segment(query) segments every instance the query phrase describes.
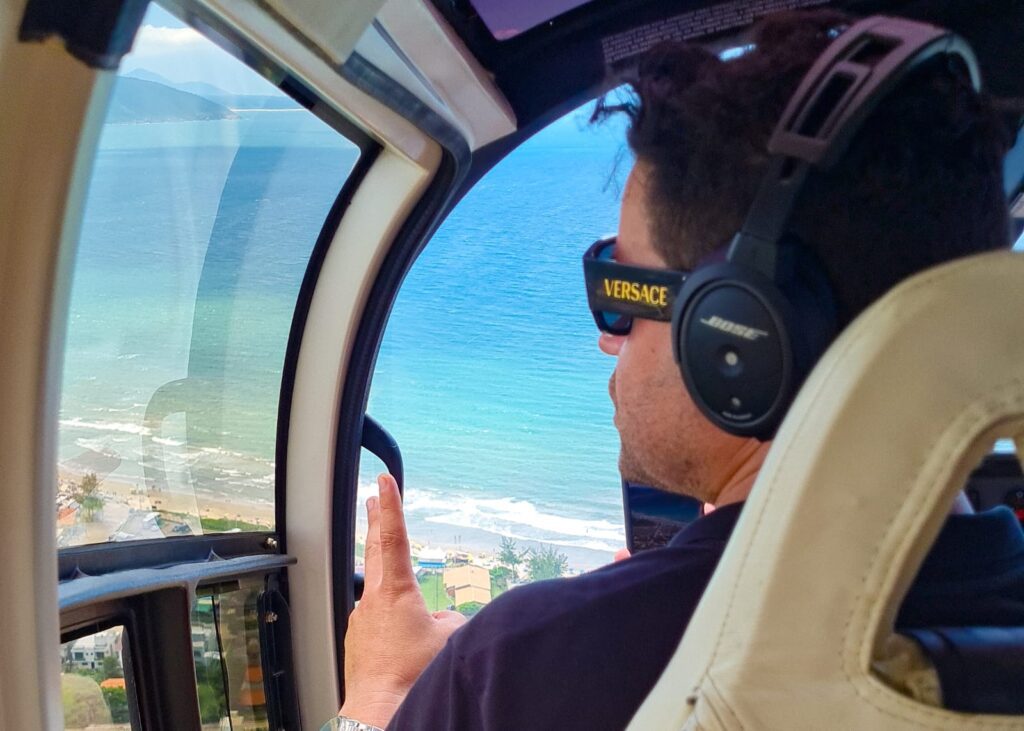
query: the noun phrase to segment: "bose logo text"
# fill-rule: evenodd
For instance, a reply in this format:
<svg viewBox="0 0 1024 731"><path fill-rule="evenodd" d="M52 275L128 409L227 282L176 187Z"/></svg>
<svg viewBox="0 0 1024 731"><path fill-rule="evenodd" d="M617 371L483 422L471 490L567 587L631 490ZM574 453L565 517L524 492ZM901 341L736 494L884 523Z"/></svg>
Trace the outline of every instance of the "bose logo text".
<svg viewBox="0 0 1024 731"><path fill-rule="evenodd" d="M751 341L755 341L759 338L768 336L768 332L733 322L717 316L699 320L703 324L716 329Z"/></svg>

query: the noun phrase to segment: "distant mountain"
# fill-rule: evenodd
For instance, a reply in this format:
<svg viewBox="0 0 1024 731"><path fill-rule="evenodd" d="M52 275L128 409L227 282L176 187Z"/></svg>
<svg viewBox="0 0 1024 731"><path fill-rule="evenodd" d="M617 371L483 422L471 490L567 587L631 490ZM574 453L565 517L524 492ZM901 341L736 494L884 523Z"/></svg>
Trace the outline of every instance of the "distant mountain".
<svg viewBox="0 0 1024 731"><path fill-rule="evenodd" d="M159 73L145 69L138 68L120 76L124 77L133 78L164 84L164 85L174 87L174 83Z"/></svg>
<svg viewBox="0 0 1024 731"><path fill-rule="evenodd" d="M190 81L188 82L165 82L172 87L207 98L213 101L220 97L228 97L233 95L221 88L209 83L197 81Z"/></svg>
<svg viewBox="0 0 1024 731"><path fill-rule="evenodd" d="M229 108L198 95L172 88L162 83L125 76L117 78L108 111L107 122L115 123L186 121L229 119L238 117Z"/></svg>
<svg viewBox="0 0 1024 731"><path fill-rule="evenodd" d="M227 95L223 96L210 96L206 98L235 110L251 110L255 109L264 110L297 109L301 106L290 97L285 95L278 96L262 95Z"/></svg>
<svg viewBox="0 0 1024 731"><path fill-rule="evenodd" d="M274 95L252 94L234 94L212 84L198 81L174 82L159 74L145 69L138 68L126 74L123 78L133 78L162 84L171 88L197 95L230 109L285 109L298 108L299 106L294 100L283 94Z"/></svg>

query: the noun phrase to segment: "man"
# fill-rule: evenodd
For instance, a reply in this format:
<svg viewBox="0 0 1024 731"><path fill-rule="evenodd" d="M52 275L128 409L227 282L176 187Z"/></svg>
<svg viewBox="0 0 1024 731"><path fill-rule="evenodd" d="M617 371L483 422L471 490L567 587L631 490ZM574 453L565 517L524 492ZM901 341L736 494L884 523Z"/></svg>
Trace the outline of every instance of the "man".
<svg viewBox="0 0 1024 731"><path fill-rule="evenodd" d="M413 575L397 487L388 475L380 479L380 499L368 501L367 584L363 600L353 614L346 643L346 698L341 715L369 724L398 729L624 728L670 659L721 554L771 444L725 434L707 421L688 394L672 356L668 323L636 318L627 334L601 334L599 348L618 359L609 388L621 441L620 470L627 479L694 496L718 508L681 532L670 544L582 576L521 587L500 597L457 634L462 621L452 613L427 613ZM874 112L837 168L812 180L792 222L793 230L819 258L834 291L841 328L901 279L933 265L965 254L1007 246L1008 222L1000 172L1007 135L987 102L944 60L922 67ZM693 270L723 249L741 225L767 165L766 141L801 77L849 19L832 11L773 16L756 29L753 51L727 63L696 46L673 44L657 48L639 68L635 103L600 109L598 115L626 112L632 120L628 141L637 160L624 192L615 259L649 269ZM901 610L900 625L1024 623L1024 536L1011 513L951 516ZM969 596L959 582L941 581L948 571L973 576Z"/></svg>

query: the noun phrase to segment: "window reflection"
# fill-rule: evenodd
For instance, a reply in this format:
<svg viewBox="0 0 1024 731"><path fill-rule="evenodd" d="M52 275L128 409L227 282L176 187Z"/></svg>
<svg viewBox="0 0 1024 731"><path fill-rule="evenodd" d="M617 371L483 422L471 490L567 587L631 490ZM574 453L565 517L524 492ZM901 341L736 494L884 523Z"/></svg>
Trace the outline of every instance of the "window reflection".
<svg viewBox="0 0 1024 731"><path fill-rule="evenodd" d="M209 594L198 598L192 613L192 639L201 722L205 727L241 731L266 731L269 727L262 669L262 656L259 635L257 601L263 585L260 581L243 583L237 589Z"/></svg>
<svg viewBox="0 0 1024 731"><path fill-rule="evenodd" d="M65 727L69 731L84 729L111 731L132 730L124 660L126 649L124 628L119 626L61 644L61 690Z"/></svg>
<svg viewBox="0 0 1024 731"><path fill-rule="evenodd" d="M330 207L359 153L356 147L261 76L155 5L151 5L133 50L126 58L114 89L88 189L72 283L60 411L57 516L59 546L273 528L276 422L284 355L297 295L311 252Z"/></svg>

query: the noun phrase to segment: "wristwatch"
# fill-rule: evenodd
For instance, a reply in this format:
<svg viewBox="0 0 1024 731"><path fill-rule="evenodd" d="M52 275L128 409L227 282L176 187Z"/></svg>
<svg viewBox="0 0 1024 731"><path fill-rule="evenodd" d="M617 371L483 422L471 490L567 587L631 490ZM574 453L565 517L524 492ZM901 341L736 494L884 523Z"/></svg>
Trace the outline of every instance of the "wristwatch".
<svg viewBox="0 0 1024 731"><path fill-rule="evenodd" d="M384 731L378 727L364 723L354 719L342 716L336 716L328 721L319 731Z"/></svg>

